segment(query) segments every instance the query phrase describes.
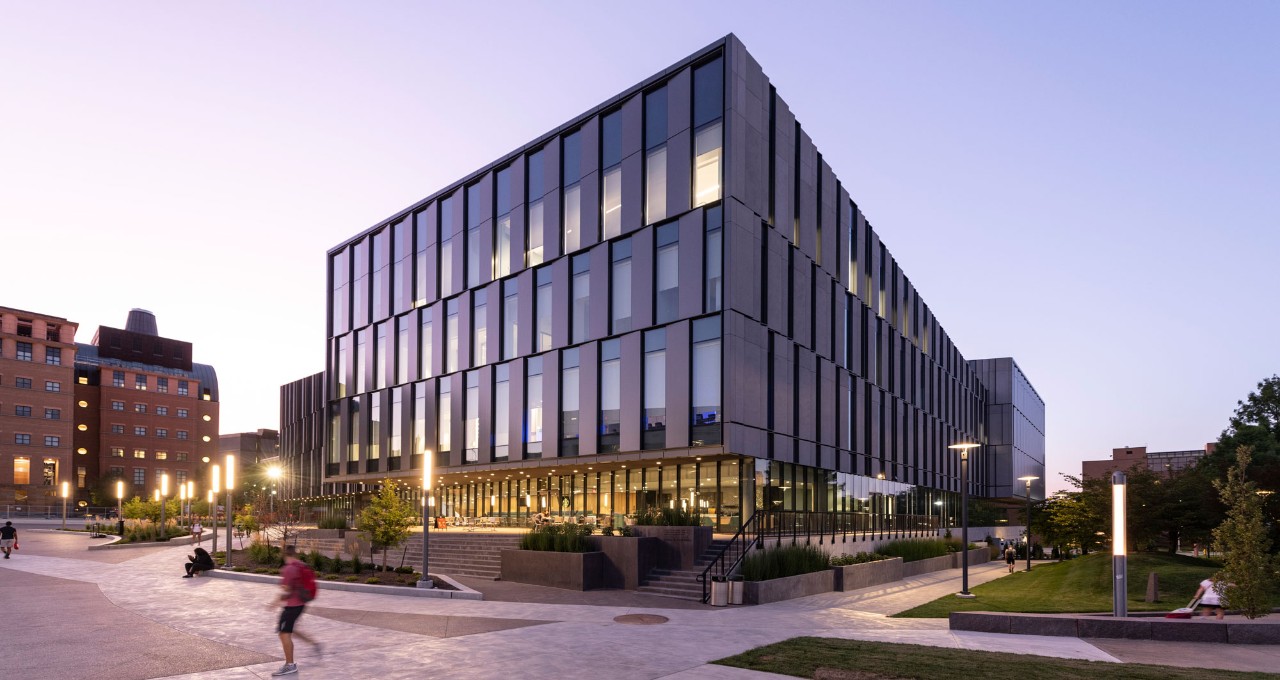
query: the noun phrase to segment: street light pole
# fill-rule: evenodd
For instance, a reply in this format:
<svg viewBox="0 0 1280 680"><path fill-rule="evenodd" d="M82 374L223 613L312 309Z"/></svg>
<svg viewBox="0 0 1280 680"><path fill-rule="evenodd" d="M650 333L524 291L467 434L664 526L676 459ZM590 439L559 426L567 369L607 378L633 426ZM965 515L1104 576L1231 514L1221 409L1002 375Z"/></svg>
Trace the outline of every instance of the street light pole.
<svg viewBox="0 0 1280 680"><path fill-rule="evenodd" d="M122 510L122 501L124 493L124 482L121 480L117 480L116 484L117 506L117 521L123 521Z"/></svg>
<svg viewBox="0 0 1280 680"><path fill-rule="evenodd" d="M69 492L69 484L66 480L61 483L62 509L62 531L66 530L67 500Z"/></svg>
<svg viewBox="0 0 1280 680"><path fill-rule="evenodd" d="M973 443L959 443L947 448L960 451L961 463L960 479L962 495L962 544L961 548L962 558L962 590L956 596L963 598L974 598L975 596L969 592L968 585L969 577L968 543L968 466L970 450L980 445Z"/></svg>
<svg viewBox="0 0 1280 680"><path fill-rule="evenodd" d="M167 540L167 532L165 514L166 497L168 490L168 473L163 473L160 477L159 499L160 503L160 541Z"/></svg>
<svg viewBox="0 0 1280 680"><path fill-rule="evenodd" d="M1026 521L1026 571L1031 572L1031 531L1030 527L1031 523L1031 482L1040 478L1037 476L1025 476L1017 479L1025 482L1026 496L1027 500Z"/></svg>
<svg viewBox="0 0 1280 680"><path fill-rule="evenodd" d="M226 542L224 567L231 568L233 511L232 507L233 495L232 490L234 485L235 471L235 456L231 454L226 454L225 461L226 511L227 515L226 526Z"/></svg>
<svg viewBox="0 0 1280 680"><path fill-rule="evenodd" d="M416 587L427 589L435 587L429 576L428 568L429 562L429 530L431 499L433 452L429 449L424 452L422 485L423 489L423 515L422 572L420 580Z"/></svg>
<svg viewBox="0 0 1280 680"><path fill-rule="evenodd" d="M217 552L218 533L217 516L217 505L216 505L221 483L221 470L219 465L213 464L211 468L211 487L208 493L209 500L212 518L212 554Z"/></svg>
<svg viewBox="0 0 1280 680"><path fill-rule="evenodd" d="M1127 554L1126 515L1127 511L1126 492L1127 479L1125 473L1117 471L1112 474L1113 504L1113 616L1118 618L1127 617Z"/></svg>

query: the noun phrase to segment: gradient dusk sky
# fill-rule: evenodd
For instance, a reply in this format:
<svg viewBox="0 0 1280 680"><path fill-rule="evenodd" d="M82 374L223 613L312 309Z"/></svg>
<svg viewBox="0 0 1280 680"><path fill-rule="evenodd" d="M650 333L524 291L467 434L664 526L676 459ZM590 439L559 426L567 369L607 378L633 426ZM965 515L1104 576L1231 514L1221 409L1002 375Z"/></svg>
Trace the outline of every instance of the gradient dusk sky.
<svg viewBox="0 0 1280 680"><path fill-rule="evenodd" d="M1049 489L1063 488L1058 473L1079 474L1079 460L1107 457L1116 445L1193 450L1218 437L1235 405L1261 379L1280 371L1280 277L1280 2L1017 3L835 2L452 3L402 2L5 2L0 9L0 304L62 316L80 323L79 342L89 342L97 325L121 326L133 306L154 310L162 335L194 342L196 360L219 370L223 433L277 427L279 385L323 369L325 250L732 31L745 42L967 359L1013 355L1047 403Z"/></svg>

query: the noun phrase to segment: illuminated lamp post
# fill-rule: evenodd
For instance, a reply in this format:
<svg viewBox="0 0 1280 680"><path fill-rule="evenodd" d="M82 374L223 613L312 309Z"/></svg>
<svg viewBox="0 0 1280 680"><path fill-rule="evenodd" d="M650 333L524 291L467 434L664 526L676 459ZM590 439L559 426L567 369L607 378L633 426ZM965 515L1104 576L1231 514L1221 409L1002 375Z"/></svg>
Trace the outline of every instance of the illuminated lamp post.
<svg viewBox="0 0 1280 680"><path fill-rule="evenodd" d="M1127 616L1127 543L1126 520L1127 507L1126 494L1127 479L1123 472L1115 471L1112 476L1113 506L1112 539L1113 547L1113 616L1118 618Z"/></svg>
<svg viewBox="0 0 1280 680"><path fill-rule="evenodd" d="M225 461L226 511L227 515L226 526L226 541L224 565L227 569L231 567L233 512L233 490L235 478L235 454L226 454Z"/></svg>
<svg viewBox="0 0 1280 680"><path fill-rule="evenodd" d="M267 470L267 476L272 482L272 487L269 496L269 512L274 513L274 498L276 485L282 474L282 469L277 465L272 465Z"/></svg>
<svg viewBox="0 0 1280 680"><path fill-rule="evenodd" d="M962 559L962 591L955 596L963 598L971 598L976 597L969 592L968 585L969 580L968 531L969 527L968 518L968 466L970 450L979 446L979 444L971 443L961 443L948 446L949 449L959 450L961 458L961 470L960 481L962 493L962 545L961 549Z"/></svg>
<svg viewBox="0 0 1280 680"><path fill-rule="evenodd" d="M432 464L433 452L429 449L424 452L422 485L423 491L423 541L422 546L423 564L422 575L416 587L429 589L435 587L429 576L428 571L429 530L432 482Z"/></svg>
<svg viewBox="0 0 1280 680"><path fill-rule="evenodd" d="M1030 543L1031 533L1030 527L1031 521L1031 482L1038 479L1038 476L1024 476L1017 479L1025 482L1025 486L1027 502L1026 521L1027 521L1026 534L1026 571L1031 572L1031 541Z"/></svg>
<svg viewBox="0 0 1280 680"><path fill-rule="evenodd" d="M117 507L117 519L123 521L122 508L122 501L124 493L124 482L121 480L117 480L116 485Z"/></svg>
<svg viewBox="0 0 1280 680"><path fill-rule="evenodd" d="M69 482L63 481L60 486L62 501L62 530L65 531L66 527L67 501L69 493Z"/></svg>
<svg viewBox="0 0 1280 680"><path fill-rule="evenodd" d="M217 548L218 537L217 528L217 497L220 491L221 479L221 470L219 465L215 464L211 466L211 487L208 493L208 498L210 505L212 520L212 553L217 553Z"/></svg>
<svg viewBox="0 0 1280 680"><path fill-rule="evenodd" d="M164 473L160 475L160 487L158 490L158 499L160 503L160 540L167 540L167 534L165 514L166 499L168 491L168 474Z"/></svg>

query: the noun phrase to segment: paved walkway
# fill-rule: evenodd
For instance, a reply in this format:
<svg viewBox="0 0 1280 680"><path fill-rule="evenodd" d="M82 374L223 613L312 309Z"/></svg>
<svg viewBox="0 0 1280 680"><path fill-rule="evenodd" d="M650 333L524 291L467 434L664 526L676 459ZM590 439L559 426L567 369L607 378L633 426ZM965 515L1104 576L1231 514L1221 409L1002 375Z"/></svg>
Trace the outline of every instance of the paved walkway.
<svg viewBox="0 0 1280 680"><path fill-rule="evenodd" d="M1081 639L951 632L943 620L885 618L889 614L958 590L959 569L849 593L831 593L769 605L727 609L677 606L661 598L636 599L626 592L612 605L600 593L568 594L533 602L440 600L324 590L299 627L324 643L322 658L305 644L298 643L299 678L492 678L516 674L527 677L745 680L778 676L708 665L710 661L799 635L810 635L1114 661L1117 657ZM32 680L79 678L126 680L161 677L238 680L265 678L280 664L279 642L273 632L275 587L213 578L180 579L188 546L136 550L122 563L102 563L75 549L90 540L80 535L23 533L23 551L14 560L0 560L0 609L21 609L23 616L9 616L0 641L9 651L4 675ZM1002 563L971 568L971 586L1005 575ZM655 626L614 622L624 614L656 614L669 620Z"/></svg>

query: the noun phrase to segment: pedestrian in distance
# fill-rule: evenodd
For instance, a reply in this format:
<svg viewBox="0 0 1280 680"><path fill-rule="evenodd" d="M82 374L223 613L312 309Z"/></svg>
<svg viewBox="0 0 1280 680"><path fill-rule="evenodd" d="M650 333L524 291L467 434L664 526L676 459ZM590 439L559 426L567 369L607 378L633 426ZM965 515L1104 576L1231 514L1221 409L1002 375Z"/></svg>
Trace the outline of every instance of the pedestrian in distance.
<svg viewBox="0 0 1280 680"><path fill-rule="evenodd" d="M1222 593L1227 584L1220 581L1216 582L1212 578L1201 581L1194 598L1199 598L1202 609L1202 617L1208 618L1216 608L1216 620L1223 620L1225 613L1224 604L1222 600Z"/></svg>
<svg viewBox="0 0 1280 680"><path fill-rule="evenodd" d="M188 556L188 563L184 565L187 574L182 578L191 578L194 576L198 576L201 572L213 570L215 567L212 557L204 548L196 547L195 554Z"/></svg>
<svg viewBox="0 0 1280 680"><path fill-rule="evenodd" d="M195 537L198 544L202 543L202 538L203 528L200 522L197 519L191 527L191 532Z"/></svg>
<svg viewBox="0 0 1280 680"><path fill-rule="evenodd" d="M282 592L277 601L282 607L277 626L285 661L279 670L273 672L271 676L284 676L298 673L298 669L294 659L294 648L293 639L294 635L313 646L318 657L322 649L319 642L295 630L296 624L306 604L315 598L317 590L315 574L306 564L297 559L296 546L286 545L283 550L285 564L281 572L281 586Z"/></svg>
<svg viewBox="0 0 1280 680"><path fill-rule="evenodd" d="M1016 560L1016 551L1011 543L1005 548L1004 555L1008 568L1008 573L1012 574L1014 572Z"/></svg>
<svg viewBox="0 0 1280 680"><path fill-rule="evenodd" d="M11 521L6 521L3 527L0 527L0 549L4 554L4 559L10 559L11 551L17 549L17 529L13 527Z"/></svg>

